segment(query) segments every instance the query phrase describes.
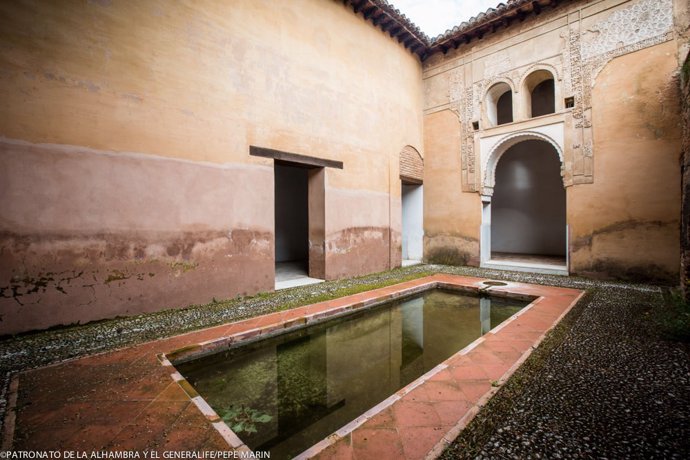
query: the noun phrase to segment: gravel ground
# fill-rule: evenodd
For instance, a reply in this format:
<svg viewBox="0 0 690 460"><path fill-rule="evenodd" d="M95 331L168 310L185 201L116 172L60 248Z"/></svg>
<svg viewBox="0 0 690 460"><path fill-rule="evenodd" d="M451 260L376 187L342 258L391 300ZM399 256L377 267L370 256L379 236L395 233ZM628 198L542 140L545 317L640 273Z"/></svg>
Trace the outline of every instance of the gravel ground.
<svg viewBox="0 0 690 460"><path fill-rule="evenodd" d="M228 322L272 312L286 305L307 304L311 299L360 286L384 283L391 284L399 279L427 273L442 272L496 279L588 289L591 294L566 319L563 326L547 341L490 402L496 408L482 411L472 424L444 454L445 458L483 457L488 458L614 458L629 457L690 458L687 441L690 437L690 358L685 345L662 340L649 327L650 310L663 301L659 287L611 282L601 282L578 278L446 266L420 265L353 279L330 282L290 289L271 294L126 318L122 318L0 340L0 420L4 420L5 398L10 376L16 372Z"/></svg>
<svg viewBox="0 0 690 460"><path fill-rule="evenodd" d="M687 344L666 340L655 320L655 314L664 301L660 293L610 288L592 289L588 295L510 380L443 454L442 459L557 458L690 458L690 353Z"/></svg>

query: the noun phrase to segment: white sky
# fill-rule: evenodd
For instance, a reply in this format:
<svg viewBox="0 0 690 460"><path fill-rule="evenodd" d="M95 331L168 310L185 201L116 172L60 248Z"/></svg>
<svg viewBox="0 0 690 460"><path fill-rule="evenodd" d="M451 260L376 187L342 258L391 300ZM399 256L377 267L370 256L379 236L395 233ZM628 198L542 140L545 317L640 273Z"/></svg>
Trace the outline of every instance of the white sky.
<svg viewBox="0 0 690 460"><path fill-rule="evenodd" d="M504 0L388 0L392 4L404 14L432 39L449 29L490 8L495 7Z"/></svg>

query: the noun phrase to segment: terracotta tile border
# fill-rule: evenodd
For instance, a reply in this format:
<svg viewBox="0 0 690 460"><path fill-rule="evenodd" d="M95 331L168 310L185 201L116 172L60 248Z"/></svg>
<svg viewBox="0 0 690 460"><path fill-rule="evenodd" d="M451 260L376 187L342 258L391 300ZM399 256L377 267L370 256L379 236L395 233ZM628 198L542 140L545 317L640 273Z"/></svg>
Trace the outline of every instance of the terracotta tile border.
<svg viewBox="0 0 690 460"><path fill-rule="evenodd" d="M580 299L585 291L513 282L497 282L501 285L488 285L484 283L493 280L451 275L437 274L431 276L340 298L229 324L221 329L226 335L157 355L161 364L169 368L172 379L177 382L199 410L233 449L244 451L251 451L175 368L174 364L186 362L228 347L236 347L346 315L434 288L440 288L470 293L531 300L530 304L502 323L414 381L300 454L297 459L328 456L325 450L338 444L352 455L354 441L351 435L384 410L392 408L407 396L416 396L415 400L428 403L438 403L423 392L428 381L440 379L442 371L453 369L460 364L472 366L472 360L485 360L487 366L494 365L493 370L499 369L500 375L497 380L488 380L490 384L488 391L481 390L487 383L487 379L462 379L450 381L469 403L469 407L452 426L442 426L432 448L424 457L413 455L405 458L435 458L473 418L482 406L530 355L532 351ZM529 344L525 350L508 347L514 354L519 352L519 357L508 361L489 349L486 344L509 340ZM429 428L412 426L404 429L415 431ZM481 395L475 395L477 390L471 390L479 384ZM525 336L537 338L528 340ZM502 370L509 363L508 370Z"/></svg>

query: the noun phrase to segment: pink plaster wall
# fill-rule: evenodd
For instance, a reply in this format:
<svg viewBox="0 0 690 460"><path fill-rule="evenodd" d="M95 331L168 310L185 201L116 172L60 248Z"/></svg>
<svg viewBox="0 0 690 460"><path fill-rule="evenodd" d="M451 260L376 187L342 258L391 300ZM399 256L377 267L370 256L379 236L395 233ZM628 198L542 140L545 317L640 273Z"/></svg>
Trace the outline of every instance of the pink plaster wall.
<svg viewBox="0 0 690 460"><path fill-rule="evenodd" d="M0 316L0 335L103 318L185 306L273 289L273 174L271 168L262 166L202 164L141 155L101 152L87 149L4 141L0 143L0 256Z"/></svg>

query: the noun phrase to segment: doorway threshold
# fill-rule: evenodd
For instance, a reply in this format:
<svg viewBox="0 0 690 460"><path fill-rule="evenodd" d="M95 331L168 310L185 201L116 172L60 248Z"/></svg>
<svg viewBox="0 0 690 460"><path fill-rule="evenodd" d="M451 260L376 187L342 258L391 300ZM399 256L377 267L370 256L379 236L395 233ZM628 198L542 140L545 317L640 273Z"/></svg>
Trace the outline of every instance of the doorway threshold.
<svg viewBox="0 0 690 460"><path fill-rule="evenodd" d="M412 266L422 264L422 262L421 260L403 259L402 262L401 266L404 267Z"/></svg>
<svg viewBox="0 0 690 460"><path fill-rule="evenodd" d="M326 281L322 279L311 278L307 276L295 278L284 280L276 280L275 285L275 290L287 289L290 288L320 283Z"/></svg>
<svg viewBox="0 0 690 460"><path fill-rule="evenodd" d="M275 290L278 290L319 283L325 281L322 279L312 278L308 276L307 270L308 262L304 261L293 261L289 262L280 262L276 264L275 273Z"/></svg>
<svg viewBox="0 0 690 460"><path fill-rule="evenodd" d="M544 274L569 276L568 270L566 265L547 264L543 263L526 262L514 260L499 260L491 259L481 263L480 268L517 271Z"/></svg>

